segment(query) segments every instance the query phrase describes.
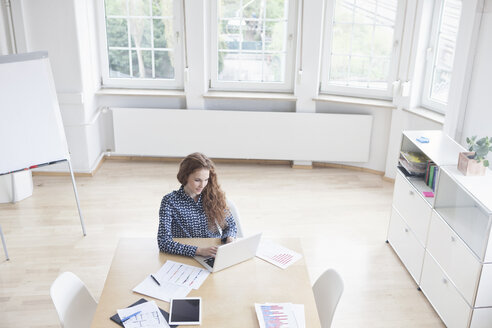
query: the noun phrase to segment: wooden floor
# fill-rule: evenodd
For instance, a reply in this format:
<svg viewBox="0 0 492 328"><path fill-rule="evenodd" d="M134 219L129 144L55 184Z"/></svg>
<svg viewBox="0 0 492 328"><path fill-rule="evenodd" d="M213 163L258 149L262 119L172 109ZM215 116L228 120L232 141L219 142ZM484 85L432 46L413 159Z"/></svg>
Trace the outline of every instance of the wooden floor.
<svg viewBox="0 0 492 328"><path fill-rule="evenodd" d="M284 165L234 164L218 163L219 180L228 197L236 203L241 215L241 223L246 234L262 231L265 237L271 236L300 237L310 277L312 282L327 268L335 268L344 277L345 289L334 319L333 327L445 327L389 245L385 243L393 190L393 184L374 174L337 168L315 168L311 170L297 170ZM11 260L6 262L0 251L0 327L59 327L59 321L49 295L50 284L62 271L72 271L84 281L95 298L99 299L118 239L122 237L155 237L158 225L158 209L163 195L179 187L176 177L178 164L166 162L112 161L105 162L94 177L80 177L76 179L88 236L83 237L69 176L34 176L34 195L15 204L0 204L0 224L4 231Z"/></svg>

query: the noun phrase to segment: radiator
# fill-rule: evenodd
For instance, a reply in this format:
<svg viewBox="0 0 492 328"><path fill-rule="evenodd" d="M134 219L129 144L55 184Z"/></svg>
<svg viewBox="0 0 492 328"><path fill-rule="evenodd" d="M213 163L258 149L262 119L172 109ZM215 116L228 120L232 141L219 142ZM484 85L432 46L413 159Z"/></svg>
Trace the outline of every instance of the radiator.
<svg viewBox="0 0 492 328"><path fill-rule="evenodd" d="M367 162L369 157L372 122L372 115L304 113L252 112L207 110L159 109L128 108L112 108L113 117L115 155L159 156L168 157L182 157L197 151L214 158L287 160L341 162Z"/></svg>

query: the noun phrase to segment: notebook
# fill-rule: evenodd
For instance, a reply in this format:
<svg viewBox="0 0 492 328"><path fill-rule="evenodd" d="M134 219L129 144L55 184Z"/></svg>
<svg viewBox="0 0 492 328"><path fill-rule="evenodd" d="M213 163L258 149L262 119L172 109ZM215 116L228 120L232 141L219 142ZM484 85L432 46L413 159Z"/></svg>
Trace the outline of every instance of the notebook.
<svg viewBox="0 0 492 328"><path fill-rule="evenodd" d="M123 323L122 323L118 314L116 314L112 316L111 315L110 319L122 327L124 327ZM142 303L147 302L147 300L143 298L140 299L134 303L127 307L131 307ZM159 308L159 309L166 320L169 322L169 313ZM177 325L170 325L171 328L179 327Z"/></svg>
<svg viewBox="0 0 492 328"><path fill-rule="evenodd" d="M226 244L219 247L215 257L209 257L195 256L194 259L211 272L216 272L252 258L255 256L261 237L261 233L259 233L245 238L239 239L231 243Z"/></svg>

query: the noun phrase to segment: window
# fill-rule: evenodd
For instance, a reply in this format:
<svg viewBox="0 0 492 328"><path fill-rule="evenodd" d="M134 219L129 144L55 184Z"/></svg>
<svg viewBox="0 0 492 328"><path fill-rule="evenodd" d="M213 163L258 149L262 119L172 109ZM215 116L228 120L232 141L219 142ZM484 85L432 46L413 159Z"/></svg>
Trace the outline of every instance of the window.
<svg viewBox="0 0 492 328"><path fill-rule="evenodd" d="M219 89L256 91L274 91L278 90L288 91L293 89L294 53L296 46L295 36L295 5L295 0L215 0L212 5L211 24L212 35L211 60L211 87Z"/></svg>
<svg viewBox="0 0 492 328"><path fill-rule="evenodd" d="M440 0L435 2L432 33L429 46L427 50L427 60L425 77L422 98L422 104L431 109L444 113L448 101L449 89L452 75L457 36L458 32L461 13L461 8L462 4L461 0Z"/></svg>
<svg viewBox="0 0 492 328"><path fill-rule="evenodd" d="M105 16L104 21L105 31L103 49L105 49L102 60L103 82L104 86L123 87L182 88L182 57L181 24L179 20L182 11L181 2L172 0L105 0L104 5Z"/></svg>
<svg viewBox="0 0 492 328"><path fill-rule="evenodd" d="M392 98L392 82L396 79L403 16L402 1L394 0L335 0L327 2L321 85L321 91L345 95L384 98Z"/></svg>

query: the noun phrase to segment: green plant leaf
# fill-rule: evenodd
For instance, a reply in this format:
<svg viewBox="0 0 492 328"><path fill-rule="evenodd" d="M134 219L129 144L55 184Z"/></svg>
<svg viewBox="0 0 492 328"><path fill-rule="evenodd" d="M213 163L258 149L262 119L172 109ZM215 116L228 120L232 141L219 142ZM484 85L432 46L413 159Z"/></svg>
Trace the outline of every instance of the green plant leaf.
<svg viewBox="0 0 492 328"><path fill-rule="evenodd" d="M483 163L484 166L487 167L489 166L489 161L488 160L484 160Z"/></svg>

